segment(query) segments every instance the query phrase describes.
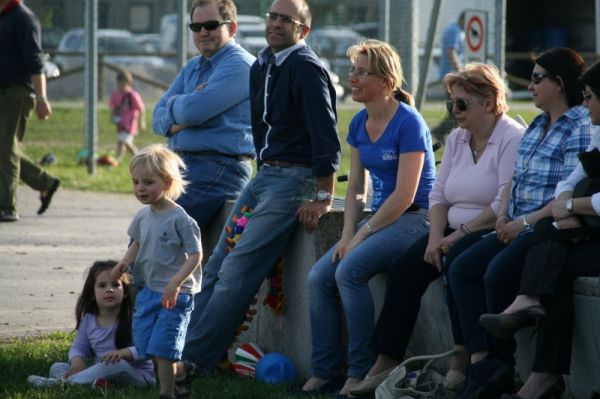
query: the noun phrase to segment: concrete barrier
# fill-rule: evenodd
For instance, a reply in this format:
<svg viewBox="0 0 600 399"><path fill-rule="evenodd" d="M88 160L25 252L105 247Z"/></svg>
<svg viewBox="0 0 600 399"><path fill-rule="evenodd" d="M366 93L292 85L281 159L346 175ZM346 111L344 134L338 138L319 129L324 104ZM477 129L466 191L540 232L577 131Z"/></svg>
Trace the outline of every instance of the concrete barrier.
<svg viewBox="0 0 600 399"><path fill-rule="evenodd" d="M297 370L297 379L300 383L310 376L311 339L308 307L307 280L309 268L340 238L343 222L343 210L335 209L320 219L318 229L312 234L306 233L302 227L298 228L283 256L283 281L285 300L285 312L281 315L275 315L262 302L266 294L267 286L263 284L257 296L256 314L248 330L243 332L233 347L242 342L254 342L266 352L281 352L293 359ZM566 377L568 396L578 399L588 399L594 389L600 390L598 375L600 367L600 324L598 314L600 307L600 278L580 278L575 281L575 322L572 369L571 376ZM407 350L407 356L440 353L453 348L449 317L444 300L444 290L442 280L438 279L430 285L421 301L421 308L415 329ZM517 371L523 380L529 375L536 340L531 338L532 332L530 328L517 333ZM370 286L376 308L376 315L380 311L385 291L385 275L379 275L372 279ZM232 204L227 204L214 224L207 239L213 246L221 231Z"/></svg>

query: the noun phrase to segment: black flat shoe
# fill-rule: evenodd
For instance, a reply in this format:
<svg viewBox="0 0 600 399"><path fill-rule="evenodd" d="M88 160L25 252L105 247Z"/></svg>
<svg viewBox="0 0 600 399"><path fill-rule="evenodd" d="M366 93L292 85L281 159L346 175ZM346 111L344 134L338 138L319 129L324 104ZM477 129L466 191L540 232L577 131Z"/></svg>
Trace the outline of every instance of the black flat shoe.
<svg viewBox="0 0 600 399"><path fill-rule="evenodd" d="M478 362L471 365L470 368L465 388L459 394L458 399L486 399L497 398L503 393L515 391L514 386L514 369L509 365L492 355L488 355L483 359Z"/></svg>
<svg viewBox="0 0 600 399"><path fill-rule="evenodd" d="M45 194L40 196L41 204L41 205L37 213L39 215L43 214L47 209L50 204L51 201L54 194L58 188L60 184L60 180L59 179L55 179L51 186L46 192Z"/></svg>
<svg viewBox="0 0 600 399"><path fill-rule="evenodd" d="M507 314L483 314L480 316L479 323L484 330L496 338L503 340L510 340L516 331L528 326L535 325L541 318L545 317L546 312L542 305L534 305L525 308L513 313Z"/></svg>

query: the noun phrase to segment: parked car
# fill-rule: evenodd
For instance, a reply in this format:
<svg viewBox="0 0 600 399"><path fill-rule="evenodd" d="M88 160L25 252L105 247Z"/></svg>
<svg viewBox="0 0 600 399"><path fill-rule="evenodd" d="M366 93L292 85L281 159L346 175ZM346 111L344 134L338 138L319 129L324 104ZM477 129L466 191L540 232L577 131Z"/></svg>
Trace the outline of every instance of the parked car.
<svg viewBox="0 0 600 399"><path fill-rule="evenodd" d="M341 84L347 93L349 93L350 85L347 76L351 63L346 54L348 48L361 40L365 39L365 37L353 30L348 28L331 26L312 30L308 36L307 41L308 45L322 58L328 59L331 65L331 70L339 76Z"/></svg>
<svg viewBox="0 0 600 399"><path fill-rule="evenodd" d="M147 52L153 52L160 51L160 35L156 33L152 33L148 34L138 34L134 36L135 40L142 45Z"/></svg>
<svg viewBox="0 0 600 399"><path fill-rule="evenodd" d="M267 46L267 42L264 36L251 36L240 38L236 37L236 41L249 52L255 56L257 56L260 50L261 50Z"/></svg>
<svg viewBox="0 0 600 399"><path fill-rule="evenodd" d="M64 30L59 27L42 26L42 48L44 52L48 52L56 50L60 42L60 41L64 34Z"/></svg>
<svg viewBox="0 0 600 399"><path fill-rule="evenodd" d="M263 24L264 26L265 21L265 17L258 16L252 15L237 15L237 23L238 25L243 24Z"/></svg>
<svg viewBox="0 0 600 399"><path fill-rule="evenodd" d="M247 37L260 37L265 38L265 31L266 25L264 22L247 24L238 22L236 34L236 37L239 42L243 42Z"/></svg>
<svg viewBox="0 0 600 399"><path fill-rule="evenodd" d="M146 51L144 47L136 41L132 33L124 30L99 29L97 32L98 48L99 52L110 54L103 57L105 62L124 66L153 67L163 67L166 63L162 58L154 56L145 56L127 55L127 53L141 53ZM85 42L85 33L83 29L79 28L68 31L62 38L58 47L58 54L54 57L53 61L62 71L74 69L84 64L84 54L59 54L62 52L84 52L86 47ZM120 56L119 53L125 53Z"/></svg>

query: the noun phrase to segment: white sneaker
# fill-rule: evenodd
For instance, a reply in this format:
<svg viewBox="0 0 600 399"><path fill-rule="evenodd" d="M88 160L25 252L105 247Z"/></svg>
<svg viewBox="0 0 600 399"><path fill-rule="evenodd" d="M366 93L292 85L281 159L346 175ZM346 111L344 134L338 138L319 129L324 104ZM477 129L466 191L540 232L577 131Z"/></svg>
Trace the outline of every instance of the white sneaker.
<svg viewBox="0 0 600 399"><path fill-rule="evenodd" d="M50 386L60 384L61 380L57 378L48 378L40 376L34 375L32 375L27 378L27 383L35 387L39 387Z"/></svg>

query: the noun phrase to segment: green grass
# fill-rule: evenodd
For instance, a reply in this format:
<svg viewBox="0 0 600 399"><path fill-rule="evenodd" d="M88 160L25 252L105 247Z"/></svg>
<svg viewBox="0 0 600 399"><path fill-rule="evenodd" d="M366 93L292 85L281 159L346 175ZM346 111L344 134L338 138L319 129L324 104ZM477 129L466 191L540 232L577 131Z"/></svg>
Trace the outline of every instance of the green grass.
<svg viewBox="0 0 600 399"><path fill-rule="evenodd" d="M80 190L126 193L131 193L130 179L127 168L128 156L124 158L122 165L116 168L98 166L96 175L89 175L86 166L78 164L77 155L80 150L86 147L85 142L84 113L83 106L68 106L59 104L54 104L54 112L48 121L39 122L34 116L30 119L24 141L25 152L34 160L39 160L44 154L51 152L57 156L58 161L49 167L50 172L60 178L63 187ZM104 106L98 113L98 154L113 154L116 143L116 134L113 125L109 122L108 111ZM348 174L350 167L349 148L345 141L350 120L360 107L354 108L343 108L338 111L339 120L338 125L342 147L343 156L338 175ZM152 109L147 112L147 130L136 137L136 145L140 148L152 143L164 143L165 139L150 132ZM436 126L446 114L441 103L424 108L423 115L430 127ZM521 105L519 112L528 123L538 112L532 107L523 110ZM336 183L335 195L343 198L346 188L346 183ZM438 151L436 158L440 159L443 151ZM517 112L508 112L512 115Z"/></svg>
<svg viewBox="0 0 600 399"><path fill-rule="evenodd" d="M30 339L16 339L0 344L0 397L7 399L65 399L94 398L105 397L113 399L122 398L142 399L157 398L159 394L157 386L143 389L111 387L106 389L93 389L88 386L59 386L40 388L34 388L27 385L26 380L29 375L39 375L46 376L52 363L59 361L66 361L73 334L55 333L42 338ZM271 386L247 379L243 379L232 376L219 375L194 379L192 387L193 397L207 399L254 399L299 398L304 397L288 387L280 386Z"/></svg>

